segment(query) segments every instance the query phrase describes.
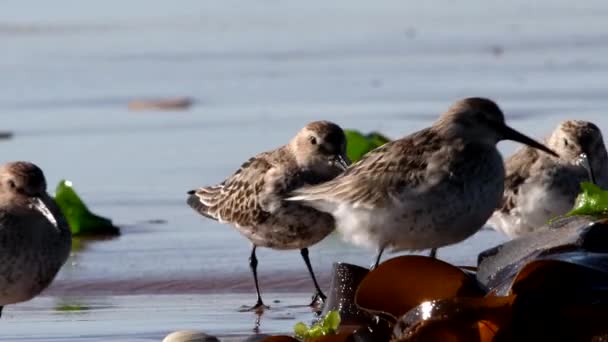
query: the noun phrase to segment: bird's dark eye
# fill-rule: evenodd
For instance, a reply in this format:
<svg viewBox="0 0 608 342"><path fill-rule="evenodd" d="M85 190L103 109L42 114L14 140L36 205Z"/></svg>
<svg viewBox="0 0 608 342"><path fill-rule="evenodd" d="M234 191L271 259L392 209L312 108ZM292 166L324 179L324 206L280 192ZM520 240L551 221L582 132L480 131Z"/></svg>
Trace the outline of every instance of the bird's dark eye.
<svg viewBox="0 0 608 342"><path fill-rule="evenodd" d="M309 140L312 145L316 145L317 144L317 140L314 136L310 136L309 139Z"/></svg>
<svg viewBox="0 0 608 342"><path fill-rule="evenodd" d="M16 186L15 182L12 180L8 180L8 182L7 182L10 188L14 189Z"/></svg>

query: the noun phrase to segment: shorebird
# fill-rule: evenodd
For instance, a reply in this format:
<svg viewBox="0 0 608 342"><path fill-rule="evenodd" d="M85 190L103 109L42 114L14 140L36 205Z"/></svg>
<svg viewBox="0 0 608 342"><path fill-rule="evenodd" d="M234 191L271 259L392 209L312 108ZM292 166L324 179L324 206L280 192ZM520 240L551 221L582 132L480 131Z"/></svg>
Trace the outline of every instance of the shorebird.
<svg viewBox="0 0 608 342"><path fill-rule="evenodd" d="M319 287L310 263L308 248L320 241L335 229L332 216L309 207L290 202L283 201L286 194L301 186L320 183L333 179L349 165L345 150L346 142L344 133L338 125L327 121L317 121L308 124L287 144L271 151L258 154L247 161L232 175L219 184L190 191L187 203L200 214L223 223L233 224L253 244L249 260L257 295L257 301L252 310L260 311L268 307L263 304L258 283L256 247L264 247L281 250L299 249L315 286L316 292L312 305L320 298L325 301L325 296Z"/></svg>
<svg viewBox="0 0 608 342"><path fill-rule="evenodd" d="M294 190L289 200L306 205L331 214L336 219L336 228L345 239L357 245L373 248L378 251L373 268L378 265L383 252L387 247L393 251L434 249L462 241L480 229L500 203L503 191L505 171L502 158L496 147L497 142L507 139L520 142L554 155L553 151L509 127L505 123L503 113L493 101L482 98L466 98L455 103L431 126L401 139L395 140L367 153L363 158L334 179L325 183Z"/></svg>
<svg viewBox="0 0 608 342"><path fill-rule="evenodd" d="M595 124L585 121L563 121L546 140L547 146L559 153L560 157L556 158L527 147L521 148L505 162L506 174L504 196L502 206L493 214L488 223L496 229L513 238L524 235L542 227L550 219L566 213L571 209L580 190L580 183L589 179L601 187L608 188L608 154L605 147L600 129ZM587 160L581 166L581 155L585 156Z"/></svg>
<svg viewBox="0 0 608 342"><path fill-rule="evenodd" d="M42 170L32 163L20 161L5 164L0 169L0 312L5 305L26 301L36 296L50 284L68 257L71 249L71 231L59 208L46 191L46 182Z"/></svg>

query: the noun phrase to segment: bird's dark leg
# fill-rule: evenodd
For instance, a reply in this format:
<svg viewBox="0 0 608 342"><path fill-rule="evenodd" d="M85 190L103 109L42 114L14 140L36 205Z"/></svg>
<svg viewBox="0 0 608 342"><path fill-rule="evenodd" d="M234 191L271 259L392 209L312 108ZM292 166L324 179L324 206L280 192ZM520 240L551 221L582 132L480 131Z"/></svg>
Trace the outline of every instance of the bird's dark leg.
<svg viewBox="0 0 608 342"><path fill-rule="evenodd" d="M3 307L3 306L0 306L0 316L1 318Z"/></svg>
<svg viewBox="0 0 608 342"><path fill-rule="evenodd" d="M256 257L256 250L257 246L253 245L253 246L249 260L250 267L253 274L254 280L257 296L257 303L249 310L254 311L262 311L268 307L264 305L261 296L259 286L257 275L257 271L258 261Z"/></svg>
<svg viewBox="0 0 608 342"><path fill-rule="evenodd" d="M434 259L438 258L437 257L437 250L439 249L435 248L433 248L430 250L429 257L430 257Z"/></svg>
<svg viewBox="0 0 608 342"><path fill-rule="evenodd" d="M369 269L372 270L378 267L379 264L383 253L385 248L386 247L380 247L378 250L378 251L374 265Z"/></svg>
<svg viewBox="0 0 608 342"><path fill-rule="evenodd" d="M301 254L302 257L305 263L313 281L315 288L316 292L314 296L310 305L310 306L314 306L317 302L319 298L324 302L326 299L326 297L320 288L313 271L309 258L309 253L308 248L304 248L300 250Z"/></svg>

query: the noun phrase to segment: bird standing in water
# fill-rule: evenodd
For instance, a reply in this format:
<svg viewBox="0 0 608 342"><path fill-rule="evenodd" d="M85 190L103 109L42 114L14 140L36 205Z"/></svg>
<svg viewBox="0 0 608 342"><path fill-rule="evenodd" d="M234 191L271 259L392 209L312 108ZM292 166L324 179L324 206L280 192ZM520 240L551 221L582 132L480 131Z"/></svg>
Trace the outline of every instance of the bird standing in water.
<svg viewBox="0 0 608 342"><path fill-rule="evenodd" d="M325 296L319 286L310 263L308 248L322 240L335 229L334 221L331 215L297 203L284 201L285 195L302 186L322 183L337 177L348 165L348 160L345 154L346 142L344 133L338 125L327 121L317 121L307 124L288 144L268 152L260 153L246 162L232 175L217 185L200 188L189 192L188 204L200 214L223 223L233 224L237 230L252 242L250 265L253 274L257 297L256 305L252 309L259 311L266 307L262 300L258 283L256 247L264 247L282 250L299 249L315 286L316 294L312 304L316 302L317 297L324 300Z"/></svg>

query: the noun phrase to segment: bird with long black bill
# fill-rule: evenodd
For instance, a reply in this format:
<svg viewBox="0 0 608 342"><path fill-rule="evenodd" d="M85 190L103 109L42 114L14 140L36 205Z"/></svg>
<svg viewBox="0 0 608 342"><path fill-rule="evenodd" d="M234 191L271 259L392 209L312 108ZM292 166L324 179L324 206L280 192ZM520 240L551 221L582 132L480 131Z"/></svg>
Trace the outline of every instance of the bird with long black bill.
<svg viewBox="0 0 608 342"><path fill-rule="evenodd" d="M357 245L370 247L378 252L373 266L377 266L384 250L389 249L393 251L435 249L460 242L477 232L486 222L501 202L503 193L505 172L503 160L495 145L502 140L514 140L555 156L555 152L506 125L502 111L493 101L483 98L466 98L455 103L431 126L400 139L388 143L370 152L340 175L331 181L295 190L288 200L331 214L336 221L336 228L345 239Z"/></svg>

